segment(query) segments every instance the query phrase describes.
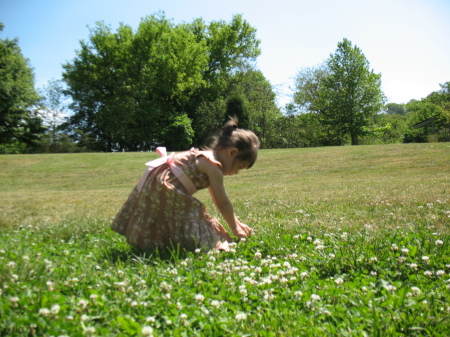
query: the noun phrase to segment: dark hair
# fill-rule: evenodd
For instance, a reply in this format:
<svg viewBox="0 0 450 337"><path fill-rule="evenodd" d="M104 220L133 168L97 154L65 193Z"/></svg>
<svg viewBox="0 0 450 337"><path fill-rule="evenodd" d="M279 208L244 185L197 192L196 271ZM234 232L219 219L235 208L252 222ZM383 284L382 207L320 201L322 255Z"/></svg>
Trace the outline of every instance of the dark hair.
<svg viewBox="0 0 450 337"><path fill-rule="evenodd" d="M247 161L249 164L248 168L252 167L257 158L257 154L260 144L258 137L251 131L238 128L238 121L236 117L231 117L229 121L224 125L221 134L217 137L215 137L210 147L213 150L233 147L238 149L238 153L235 160L242 161Z"/></svg>

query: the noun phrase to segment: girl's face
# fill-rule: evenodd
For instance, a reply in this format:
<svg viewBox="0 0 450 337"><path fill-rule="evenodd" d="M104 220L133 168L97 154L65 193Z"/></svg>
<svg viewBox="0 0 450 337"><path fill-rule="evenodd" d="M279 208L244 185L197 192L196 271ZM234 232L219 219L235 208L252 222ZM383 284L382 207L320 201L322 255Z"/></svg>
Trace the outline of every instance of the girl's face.
<svg viewBox="0 0 450 337"><path fill-rule="evenodd" d="M245 161L236 160L236 157L238 153L238 149L232 149L228 151L226 151L226 155L223 161L222 162L222 166L223 174L226 175L237 175L240 170L245 169L249 167L249 163Z"/></svg>
<svg viewBox="0 0 450 337"><path fill-rule="evenodd" d="M247 169L249 165L247 162L244 162L235 160L230 167L225 170L225 166L223 171L224 173L224 175L236 175L238 174L240 170Z"/></svg>

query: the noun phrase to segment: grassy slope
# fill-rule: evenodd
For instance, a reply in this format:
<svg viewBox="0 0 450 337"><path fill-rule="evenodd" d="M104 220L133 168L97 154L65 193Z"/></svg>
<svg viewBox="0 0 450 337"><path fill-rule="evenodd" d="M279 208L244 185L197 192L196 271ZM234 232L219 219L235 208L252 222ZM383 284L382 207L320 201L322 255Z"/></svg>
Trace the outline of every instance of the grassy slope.
<svg viewBox="0 0 450 337"><path fill-rule="evenodd" d="M133 255L123 239L107 229L109 223L142 173L143 163L157 155L141 153L0 156L0 296L0 335L143 336L143 326L152 326L156 336L447 336L450 326L449 288L450 252L448 224L450 215L449 197L450 143L279 150L263 150L254 168L226 180L227 189L240 217L257 230L257 236L236 246L236 252L216 255L194 254L168 261ZM197 194L213 214L217 216L206 190Z"/></svg>
<svg viewBox="0 0 450 337"><path fill-rule="evenodd" d="M450 190L450 143L421 144L274 150L261 150L256 167L242 173L237 177L226 177L226 187L240 217L261 231L275 220L297 223L300 216L311 215L310 222L326 225L363 225L367 223L390 225L409 219L418 206L432 203L448 201ZM158 156L153 153L115 153L109 154L0 155L0 226L23 225L42 223L57 223L65 220L87 216L105 220L113 217L144 170L143 163ZM205 190L195 195L206 203L209 212L218 215ZM380 203L389 205L380 210Z"/></svg>

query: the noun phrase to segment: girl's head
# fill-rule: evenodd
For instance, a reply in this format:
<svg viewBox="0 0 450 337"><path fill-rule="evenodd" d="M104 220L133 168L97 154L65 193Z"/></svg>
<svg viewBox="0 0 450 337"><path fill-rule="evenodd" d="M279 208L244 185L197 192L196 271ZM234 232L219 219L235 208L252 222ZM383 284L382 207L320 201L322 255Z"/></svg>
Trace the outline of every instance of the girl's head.
<svg viewBox="0 0 450 337"><path fill-rule="evenodd" d="M225 150L230 150L236 149L233 158L234 163L244 163L247 169L253 166L257 158L257 154L260 144L258 137L251 131L237 128L237 118L231 118L224 126L220 135L214 139L211 149L216 151Z"/></svg>

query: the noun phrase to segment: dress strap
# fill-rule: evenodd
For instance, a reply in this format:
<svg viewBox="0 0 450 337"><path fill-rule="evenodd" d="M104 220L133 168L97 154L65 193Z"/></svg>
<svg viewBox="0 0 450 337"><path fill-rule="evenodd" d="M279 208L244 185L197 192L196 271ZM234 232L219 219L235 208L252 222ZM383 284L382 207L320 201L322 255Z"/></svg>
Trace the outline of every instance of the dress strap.
<svg viewBox="0 0 450 337"><path fill-rule="evenodd" d="M146 180L151 171L167 162L171 171L178 179L186 189L190 195L194 194L197 190L197 189L191 180L181 168L177 166L177 162L175 158L175 153L173 153L169 156L167 156L167 152L165 147L157 147L156 151L161 157L145 164L148 168L140 180L136 187L139 192L141 191Z"/></svg>

